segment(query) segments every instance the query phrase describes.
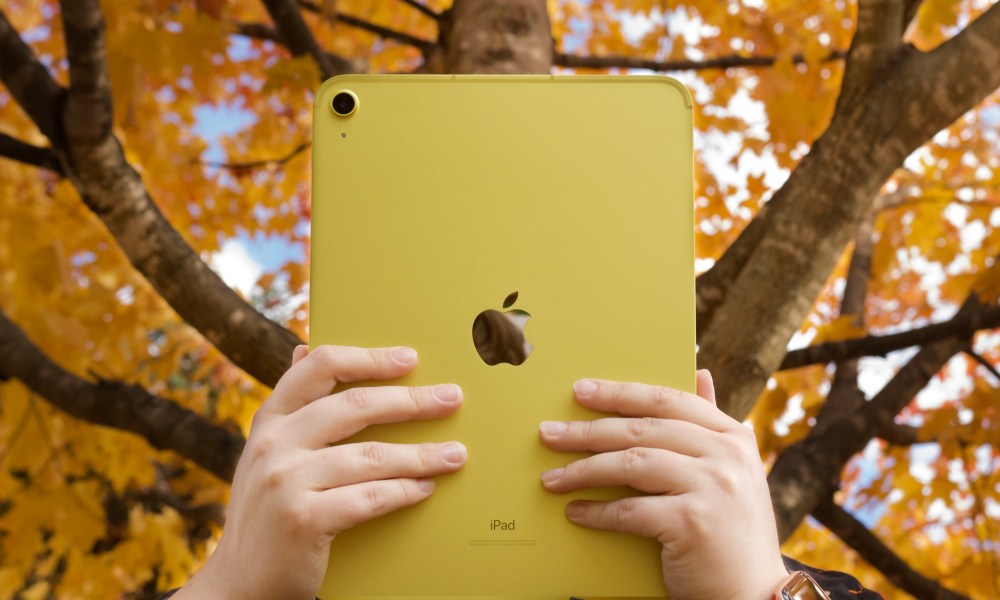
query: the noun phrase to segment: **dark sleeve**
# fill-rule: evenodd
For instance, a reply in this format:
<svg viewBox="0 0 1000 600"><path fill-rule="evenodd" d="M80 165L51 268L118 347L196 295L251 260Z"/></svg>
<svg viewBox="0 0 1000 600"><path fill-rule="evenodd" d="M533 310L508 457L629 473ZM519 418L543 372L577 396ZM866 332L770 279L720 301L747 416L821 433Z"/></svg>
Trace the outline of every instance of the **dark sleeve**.
<svg viewBox="0 0 1000 600"><path fill-rule="evenodd" d="M789 572L798 571L803 571L812 576L815 580L829 595L832 600L884 600L882 595L877 592L864 588L856 578L848 574L836 571L829 571L817 569L803 564L786 556L783 556L785 567Z"/></svg>

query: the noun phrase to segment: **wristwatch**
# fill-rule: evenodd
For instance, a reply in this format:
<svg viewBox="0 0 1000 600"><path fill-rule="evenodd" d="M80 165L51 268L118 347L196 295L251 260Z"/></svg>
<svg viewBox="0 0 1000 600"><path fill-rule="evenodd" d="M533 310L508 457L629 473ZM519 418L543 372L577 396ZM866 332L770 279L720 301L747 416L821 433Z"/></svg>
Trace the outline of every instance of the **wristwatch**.
<svg viewBox="0 0 1000 600"><path fill-rule="evenodd" d="M803 571L795 571L790 574L776 589L772 596L772 600L830 600L830 595L822 589L814 579L807 573Z"/></svg>

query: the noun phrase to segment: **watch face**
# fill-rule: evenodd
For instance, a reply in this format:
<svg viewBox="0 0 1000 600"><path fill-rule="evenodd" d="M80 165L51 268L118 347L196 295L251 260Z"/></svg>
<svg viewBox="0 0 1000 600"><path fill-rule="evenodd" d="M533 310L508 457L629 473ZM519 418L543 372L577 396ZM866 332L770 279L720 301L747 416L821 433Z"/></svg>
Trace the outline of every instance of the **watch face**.
<svg viewBox="0 0 1000 600"><path fill-rule="evenodd" d="M792 574L791 578L782 591L783 600L827 600L830 598L809 575L800 571Z"/></svg>

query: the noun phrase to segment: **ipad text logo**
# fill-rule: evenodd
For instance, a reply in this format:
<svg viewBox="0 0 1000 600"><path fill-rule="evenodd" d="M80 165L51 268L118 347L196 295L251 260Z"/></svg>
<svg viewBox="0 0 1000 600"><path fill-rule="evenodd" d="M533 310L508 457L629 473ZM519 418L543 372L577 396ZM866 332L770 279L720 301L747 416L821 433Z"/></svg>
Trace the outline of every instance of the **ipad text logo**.
<svg viewBox="0 0 1000 600"><path fill-rule="evenodd" d="M490 520L490 530L493 531L498 530L507 531L511 531L515 530L515 520L508 522L504 522L498 519Z"/></svg>
<svg viewBox="0 0 1000 600"><path fill-rule="evenodd" d="M491 366L504 363L516 366L522 364L531 353L532 345L525 340L524 331L527 320L532 316L522 309L514 309L503 312L493 309L488 309L479 313L475 319L472 328L473 342L478 354L485 363ZM516 291L508 295L503 304L504 309L510 308L517 300L518 292Z"/></svg>

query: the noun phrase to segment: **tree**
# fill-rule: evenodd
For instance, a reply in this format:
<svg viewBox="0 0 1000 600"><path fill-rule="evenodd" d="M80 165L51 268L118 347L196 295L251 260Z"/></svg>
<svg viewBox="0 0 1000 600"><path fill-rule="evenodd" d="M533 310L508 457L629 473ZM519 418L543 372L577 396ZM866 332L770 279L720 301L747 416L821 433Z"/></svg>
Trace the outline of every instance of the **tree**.
<svg viewBox="0 0 1000 600"><path fill-rule="evenodd" d="M247 297L231 289L208 264L225 240L240 234L274 236L303 251L307 248L310 93L322 78L345 72L549 73L644 69L675 74L696 96L699 364L712 369L723 409L753 423L765 461L786 552L818 566L848 570L892 597L932 597L996 597L1000 592L996 535L1000 334L1000 235L1000 107L1000 8L982 0L867 0L836 2L657 3L652 1L430 0L243 0L14 0L0 16L0 282L0 592L6 597L148 596L183 582L215 545L230 479L254 410L290 363L291 350L305 335L307 273L300 257L262 275ZM211 137L197 133L212 106L247 117L248 123L220 139L225 160L205 159Z"/></svg>

